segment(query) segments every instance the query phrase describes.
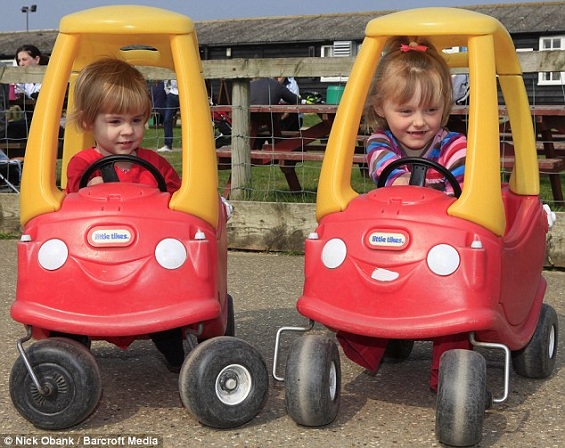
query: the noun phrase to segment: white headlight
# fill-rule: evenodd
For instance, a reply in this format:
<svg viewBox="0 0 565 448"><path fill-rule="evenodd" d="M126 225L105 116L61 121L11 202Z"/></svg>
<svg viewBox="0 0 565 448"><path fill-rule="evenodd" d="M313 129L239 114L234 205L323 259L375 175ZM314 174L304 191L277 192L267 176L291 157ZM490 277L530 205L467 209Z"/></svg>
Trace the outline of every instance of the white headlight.
<svg viewBox="0 0 565 448"><path fill-rule="evenodd" d="M38 262L44 269L52 271L58 269L64 265L68 257L68 248L62 240L55 239L44 242L38 252Z"/></svg>
<svg viewBox="0 0 565 448"><path fill-rule="evenodd" d="M438 275L445 276L449 275L456 271L460 263L460 258L456 249L450 245L444 244L438 244L429 251L427 258L427 264L431 271Z"/></svg>
<svg viewBox="0 0 565 448"><path fill-rule="evenodd" d="M327 268L332 269L339 267L345 259L347 254L347 250L345 242L340 239L335 238L328 241L324 246L322 253L322 262Z"/></svg>
<svg viewBox="0 0 565 448"><path fill-rule="evenodd" d="M155 256L158 263L165 269L177 269L187 260L187 254L185 246L179 241L170 237L159 242L155 250Z"/></svg>

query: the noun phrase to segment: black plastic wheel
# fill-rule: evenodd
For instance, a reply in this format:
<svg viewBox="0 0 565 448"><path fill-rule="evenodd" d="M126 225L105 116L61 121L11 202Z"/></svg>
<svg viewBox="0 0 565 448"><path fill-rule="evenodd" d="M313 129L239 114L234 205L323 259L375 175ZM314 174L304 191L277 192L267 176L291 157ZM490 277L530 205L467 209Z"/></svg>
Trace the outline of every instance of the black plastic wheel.
<svg viewBox="0 0 565 448"><path fill-rule="evenodd" d="M77 341L61 338L48 338L35 343L25 352L34 373L45 391L41 393L34 384L21 356L15 361L10 376L10 393L13 404L20 414L38 428L53 430L69 428L85 420L95 409L100 399L102 390L99 369L95 359L88 349Z"/></svg>
<svg viewBox="0 0 565 448"><path fill-rule="evenodd" d="M486 361L482 355L471 350L455 349L446 352L440 357L439 377L437 397L435 431L437 439L444 444L452 446L472 446L481 441L487 394L486 389Z"/></svg>
<svg viewBox="0 0 565 448"><path fill-rule="evenodd" d="M558 319L557 314L554 308L547 304L542 304L541 310L537 325L534 334L528 344L522 349L512 353L512 361L514 369L518 375L530 378L545 378L551 375L555 366L558 343Z"/></svg>
<svg viewBox="0 0 565 448"><path fill-rule="evenodd" d="M228 312L227 320L227 324L224 336L235 336L235 326L234 305L232 296L228 294L227 297L227 314Z"/></svg>
<svg viewBox="0 0 565 448"><path fill-rule="evenodd" d="M182 367L179 378L179 388L182 401L186 408L198 421L210 427L224 429L237 427L253 419L262 409L268 396L269 374L265 363L261 355L254 347L242 340L233 337L219 336L208 340L200 344L189 354Z"/></svg>
<svg viewBox="0 0 565 448"><path fill-rule="evenodd" d="M61 332L52 331L49 333L49 337L53 338L57 337L62 338L66 338L77 341L90 350L91 348L92 342L89 336L72 334Z"/></svg>
<svg viewBox="0 0 565 448"><path fill-rule="evenodd" d="M389 362L399 362L407 359L410 355L412 351L414 344L414 340L395 339L391 339L388 343L384 355L384 361Z"/></svg>
<svg viewBox="0 0 565 448"><path fill-rule="evenodd" d="M324 335L305 335L294 341L288 354L285 372L285 400L287 412L297 424L306 426L317 427L329 424L336 418L339 409L341 394L341 376L339 352L336 343Z"/></svg>

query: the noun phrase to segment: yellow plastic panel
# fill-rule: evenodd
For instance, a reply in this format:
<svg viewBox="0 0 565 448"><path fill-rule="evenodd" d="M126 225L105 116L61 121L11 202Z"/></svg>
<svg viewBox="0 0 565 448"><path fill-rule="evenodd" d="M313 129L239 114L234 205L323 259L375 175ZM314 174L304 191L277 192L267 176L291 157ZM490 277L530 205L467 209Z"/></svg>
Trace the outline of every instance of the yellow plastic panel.
<svg viewBox="0 0 565 448"><path fill-rule="evenodd" d="M498 104L493 38L492 34L470 38L468 46L469 58L470 89L469 126L467 136L468 140L465 174L465 178L462 195L449 209L450 214L479 224L498 235L503 235L506 224L500 185L500 156Z"/></svg>
<svg viewBox="0 0 565 448"><path fill-rule="evenodd" d="M171 197L170 208L198 216L217 228L218 222L219 197L217 190L218 181L217 166L214 138L206 86L200 71L201 67L198 51L198 47L192 44L192 40L187 36L174 36L171 41L177 74L180 108L182 120L183 166L182 187Z"/></svg>
<svg viewBox="0 0 565 448"><path fill-rule="evenodd" d="M353 157L357 136L358 127L350 124L360 122L364 103L371 83L372 77L377 65L379 58L373 55L381 55L384 42L382 39L365 39L351 72L334 121L326 149L318 186L316 215L319 221L326 214L345 210L350 201L358 195L351 187L350 183L352 167L351 161Z"/></svg>
<svg viewBox="0 0 565 448"><path fill-rule="evenodd" d="M374 19L367 24L366 35L370 37L381 36L449 36L448 42L460 36L494 34L499 25L496 20L488 16L463 9L454 8L430 7L428 8L420 8L401 11Z"/></svg>
<svg viewBox="0 0 565 448"><path fill-rule="evenodd" d="M537 151L532 119L529 108L522 107L528 100L525 86L521 76L501 76L499 80L507 108L514 146L515 162L510 181L510 190L521 195L539 195L539 175Z"/></svg>
<svg viewBox="0 0 565 448"><path fill-rule="evenodd" d="M61 18L59 32L73 34L115 34L116 30L120 30L120 34L160 34L164 35L179 34L185 34L194 32L194 27L190 18L181 14L159 8L142 6L114 5L116 6L94 8L70 14Z"/></svg>
<svg viewBox="0 0 565 448"><path fill-rule="evenodd" d="M153 7L119 5L107 7L101 7L70 14L61 19L59 33L80 35L82 40L81 46L89 50L80 52L75 62L74 69L79 71L84 65L103 57L116 57L127 60L131 65L146 65L163 67L173 69L170 47L170 36L178 34L195 34L194 25L191 19L181 14ZM151 46L158 51L130 51L119 53L122 46ZM128 53L127 59L124 53Z"/></svg>

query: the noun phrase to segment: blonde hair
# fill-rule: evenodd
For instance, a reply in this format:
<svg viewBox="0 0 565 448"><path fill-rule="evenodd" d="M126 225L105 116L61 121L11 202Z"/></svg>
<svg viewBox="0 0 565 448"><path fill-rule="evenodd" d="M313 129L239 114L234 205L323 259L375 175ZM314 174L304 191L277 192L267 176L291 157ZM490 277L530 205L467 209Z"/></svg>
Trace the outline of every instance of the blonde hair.
<svg viewBox="0 0 565 448"><path fill-rule="evenodd" d="M388 40L385 45L383 54L376 71L367 99L364 110L365 125L373 129L387 129L388 125L385 119L377 114L375 109L383 106L384 102L388 100L401 104L410 100L419 88L421 94L420 105L442 105L443 109L442 118L442 126L446 125L452 107L452 86L450 70L445 60L427 40L419 38L395 37Z"/></svg>
<svg viewBox="0 0 565 448"><path fill-rule="evenodd" d="M97 115L101 113L109 113L122 114L126 113L137 114L143 114L147 122L152 109L152 104L146 80L138 70L126 62L111 58L99 60L84 67L77 77L74 90L74 97L75 108L68 118L77 128L84 131L95 122Z"/></svg>

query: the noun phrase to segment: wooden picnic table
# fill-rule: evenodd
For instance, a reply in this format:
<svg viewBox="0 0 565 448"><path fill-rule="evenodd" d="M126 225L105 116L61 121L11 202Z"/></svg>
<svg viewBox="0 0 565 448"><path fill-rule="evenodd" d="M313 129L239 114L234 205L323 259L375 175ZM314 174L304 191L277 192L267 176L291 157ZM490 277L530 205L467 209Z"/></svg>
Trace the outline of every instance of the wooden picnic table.
<svg viewBox="0 0 565 448"><path fill-rule="evenodd" d="M308 160L322 161L325 148L325 141L328 137L337 111L337 105L318 104L312 105L254 105L248 106L251 118L250 141L251 161L252 165L264 165L277 163L284 175L291 191L295 192L303 191L295 169L297 163ZM284 113L318 114L320 121L311 127L297 131L281 131L277 121L279 116ZM219 169L231 169L231 146L217 148ZM232 106L213 106L214 111L231 113ZM231 188L231 178L224 190L224 195L228 195ZM258 119L258 114L265 115L265 119ZM266 124L267 129L261 129ZM272 125L268 126L270 120Z"/></svg>
<svg viewBox="0 0 565 448"><path fill-rule="evenodd" d="M564 201L560 173L565 170L565 107L561 105L539 105L530 107L536 138L538 155L540 156L538 163L540 175L548 175L554 201L563 205ZM499 109L501 144L501 164L503 169L512 169L514 157L512 136L507 115L507 110L502 105ZM449 126L458 121L462 123L461 117L468 115L468 106L457 106L452 110L452 115L455 119ZM464 133L466 129L453 129Z"/></svg>

